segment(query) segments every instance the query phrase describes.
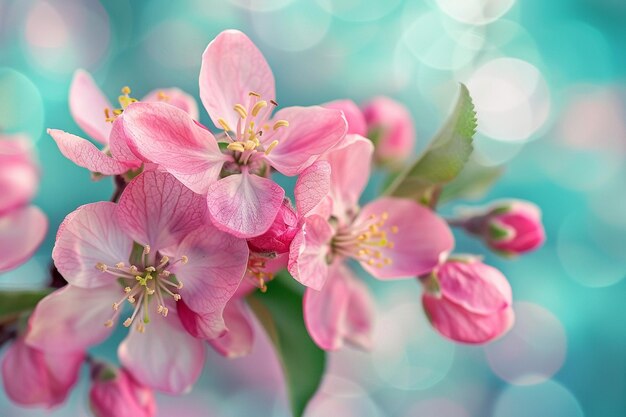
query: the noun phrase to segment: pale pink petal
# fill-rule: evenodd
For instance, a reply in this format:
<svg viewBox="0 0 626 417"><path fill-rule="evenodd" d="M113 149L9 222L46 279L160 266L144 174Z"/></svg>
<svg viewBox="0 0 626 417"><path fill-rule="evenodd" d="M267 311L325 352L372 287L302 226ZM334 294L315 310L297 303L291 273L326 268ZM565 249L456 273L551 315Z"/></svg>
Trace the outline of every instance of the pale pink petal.
<svg viewBox="0 0 626 417"><path fill-rule="evenodd" d="M188 234L207 221L206 212L206 202L204 198L188 189L171 175L165 172L149 171L139 175L128 184L120 198L117 211L117 220L122 228L138 243L151 246L155 250L160 250L178 243Z"/></svg>
<svg viewBox="0 0 626 417"><path fill-rule="evenodd" d="M2 361L2 373L4 389L8 397L14 402L23 406L36 406L51 408L64 402L72 388L78 380L78 373L84 358L84 352L71 352L67 351L60 353L45 352L29 346L25 343L23 337L18 337L8 349Z"/></svg>
<svg viewBox="0 0 626 417"><path fill-rule="evenodd" d="M512 290L505 276L495 268L478 261L447 261L438 270L437 275L443 277L439 281L440 291L451 301L469 311L480 314L487 314L499 311L511 305L512 301Z"/></svg>
<svg viewBox="0 0 626 417"><path fill-rule="evenodd" d="M156 310L157 303L151 303L151 309L150 316L154 318L145 328L145 332L141 333L132 327L127 338L119 345L118 353L121 363L133 376L140 384L171 394L180 394L189 390L201 374L205 359L205 350L203 341L190 335L182 326L175 308L170 308L167 318L160 316Z"/></svg>
<svg viewBox="0 0 626 417"><path fill-rule="evenodd" d="M239 174L231 175L219 180L210 187L207 196L209 212L214 224L220 229L239 237L248 238L260 235L267 231L272 224L282 203L285 192L280 186L270 179L251 174L247 170Z"/></svg>
<svg viewBox="0 0 626 417"><path fill-rule="evenodd" d="M113 123L113 127L109 137L109 149L113 158L120 162L128 165L132 168L136 168L140 167L144 159L134 145L128 139L124 127L123 116L119 116Z"/></svg>
<svg viewBox="0 0 626 417"><path fill-rule="evenodd" d="M132 149L136 149L144 158L160 165L195 192L201 194L206 194L208 187L217 180L223 164L226 160L226 156L220 151L217 142L211 133L197 124L187 113L176 107L163 103L138 103L131 104L123 114L124 131Z"/></svg>
<svg viewBox="0 0 626 417"><path fill-rule="evenodd" d="M154 90L144 97L141 101L150 102L163 102L174 106L188 113L191 118L195 120L199 120L199 115L198 106L195 100L192 96L178 88L165 88L163 89L158 89Z"/></svg>
<svg viewBox="0 0 626 417"><path fill-rule="evenodd" d="M244 299L239 298L237 299L232 299L227 305L224 311L224 318L228 331L222 336L216 339L210 340L209 343L217 352L226 357L231 358L235 358L245 356L251 352L254 339L254 332L252 322L253 319L247 307Z"/></svg>
<svg viewBox="0 0 626 417"><path fill-rule="evenodd" d="M87 169L95 173L99 173L105 175L115 175L124 173L133 167L132 166L108 156L97 148L89 141L72 134L60 130L48 129L48 133L53 137L63 155L77 165Z"/></svg>
<svg viewBox="0 0 626 417"><path fill-rule="evenodd" d="M82 206L67 216L58 233L52 255L56 267L63 277L72 285L85 288L92 288L110 284L116 281L116 276L101 271L95 267L99 262L111 267L120 262L128 262L132 249L133 241L121 228L116 216L116 204L109 202L99 202Z"/></svg>
<svg viewBox="0 0 626 417"><path fill-rule="evenodd" d="M222 118L232 127L237 125L238 115L233 109L234 104L241 104L247 107L250 91L261 95L262 99L268 101L275 98L274 79L271 69L262 54L247 36L238 30L227 30L220 33L207 47L203 54L199 80L200 97L215 126L221 128L218 119Z"/></svg>
<svg viewBox="0 0 626 417"><path fill-rule="evenodd" d="M267 158L272 166L284 175L292 176L300 173L336 145L344 139L347 128L347 124L341 112L337 110L328 109L317 106L310 107L289 107L281 110L275 115L274 120L288 120L289 126L280 128L275 135L265 136L261 139L266 141L279 140L278 144Z"/></svg>
<svg viewBox="0 0 626 417"><path fill-rule="evenodd" d="M112 333L112 327L106 327L104 323L112 318L114 312L112 305L124 296L123 287L113 280L110 284L96 289L87 289L68 285L52 293L39 302L29 320L29 329L26 340L29 345L52 352L75 352L82 351L105 340Z"/></svg>
<svg viewBox="0 0 626 417"><path fill-rule="evenodd" d="M96 84L90 74L83 70L79 69L74 74L70 88L69 97L69 105L72 116L80 128L89 136L95 140L103 144L107 144L109 140L109 136L111 129L111 123L105 121L105 109L113 109L110 103Z"/></svg>
<svg viewBox="0 0 626 417"><path fill-rule="evenodd" d="M471 344L478 344L488 342L506 333L511 327L514 321L514 314L512 308L508 308L496 313L488 315L477 314L469 312L460 306L445 298L437 298L426 293L422 296L423 307L431 323L436 330L444 336L454 341Z"/></svg>
<svg viewBox="0 0 626 417"><path fill-rule="evenodd" d="M355 214L351 212L357 207L359 199L369 180L373 150L373 146L370 141L357 135L348 135L343 145L339 148L332 150L327 157L331 167L331 177L330 194L333 202L332 207L333 214L340 219L345 219L348 214Z"/></svg>
<svg viewBox="0 0 626 417"><path fill-rule="evenodd" d="M32 155L32 146L27 137L20 135L0 135L0 190L2 190L0 197L0 214L6 213L15 208L27 204L34 196L37 190L39 175L39 171Z"/></svg>
<svg viewBox="0 0 626 417"><path fill-rule="evenodd" d="M295 198L297 211L299 216L305 216L315 208L327 196L330 189L330 184L331 172L330 165L325 161L318 161L303 171L299 176L294 189Z"/></svg>
<svg viewBox="0 0 626 417"><path fill-rule="evenodd" d="M212 340L220 337L226 333L227 328L222 314L212 314L202 315L195 312L188 307L182 298L176 304L178 314L181 322L186 331L194 337L199 339Z"/></svg>
<svg viewBox="0 0 626 417"><path fill-rule="evenodd" d="M347 267L340 262L336 262L330 267L327 281L321 291L317 291L310 288L306 290L303 303L305 325L312 338L323 350L335 350L341 348L346 340L363 348L369 347L371 339L373 311L373 303L366 287L352 273Z"/></svg>
<svg viewBox="0 0 626 417"><path fill-rule="evenodd" d="M0 260L0 273L15 268L28 260L37 249L43 240L46 234L48 226L48 221L46 216L38 207L32 206L27 206L10 212L0 216Z"/></svg>
<svg viewBox="0 0 626 417"><path fill-rule="evenodd" d="M299 233L295 236L290 248L288 267L289 272L297 281L306 286L317 290L321 289L326 281L328 273L327 257L333 232L332 228L325 219L317 215L311 215L306 219Z"/></svg>
<svg viewBox="0 0 626 417"><path fill-rule="evenodd" d="M362 136L367 136L367 127L364 115L356 104L352 100L346 99L342 100L337 100L326 103L322 105L323 107L342 111L347 122L348 126L347 134L356 134Z"/></svg>
<svg viewBox="0 0 626 417"><path fill-rule="evenodd" d="M440 259L451 251L454 245L454 238L446 222L429 209L410 200L389 197L385 197L368 204L364 207L354 224L368 224L370 218L381 220L381 216L388 216L383 226L378 227L386 233L388 245L372 246L370 250L379 251L381 256L374 258L372 262L361 262L362 266L376 278L383 279L405 278L418 276L429 272L438 265ZM387 258L391 262L384 262Z"/></svg>

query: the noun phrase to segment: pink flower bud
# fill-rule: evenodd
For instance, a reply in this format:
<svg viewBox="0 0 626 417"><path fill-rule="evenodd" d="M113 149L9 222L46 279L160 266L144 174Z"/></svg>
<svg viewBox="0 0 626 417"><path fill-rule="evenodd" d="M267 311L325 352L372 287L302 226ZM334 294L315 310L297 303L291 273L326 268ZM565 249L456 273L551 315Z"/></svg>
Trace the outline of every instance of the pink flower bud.
<svg viewBox="0 0 626 417"><path fill-rule="evenodd" d="M486 343L504 334L513 325L514 315L511 307L512 299L511 287L502 273L493 267L484 264L476 258L470 258L466 260L455 260L447 261L429 275L421 278L425 288L422 300L424 309L432 325L440 334L454 341L473 344Z"/></svg>
<svg viewBox="0 0 626 417"><path fill-rule="evenodd" d="M156 405L152 391L136 382L130 374L124 369L114 369L108 366L96 364L92 372L93 383L89 393L90 406L93 412L96 417L153 417L156 413Z"/></svg>
<svg viewBox="0 0 626 417"><path fill-rule="evenodd" d="M11 210L26 204L32 199L35 194L38 185L39 177L39 170L32 155L32 148L27 137L20 135L0 135L0 190L2 190L2 195L0 195L0 214L9 212Z"/></svg>
<svg viewBox="0 0 626 417"><path fill-rule="evenodd" d="M258 253L272 253L281 254L289 252L291 242L298 231L298 217L289 200L285 199L273 223L267 231L263 234L248 240L248 244L251 250Z"/></svg>
<svg viewBox="0 0 626 417"><path fill-rule="evenodd" d="M409 158L412 154L416 136L413 120L407 108L398 102L387 97L380 96L373 99L363 106L363 112L367 124L368 132L367 136L375 143L375 158L378 163L383 164L387 164L392 166L401 164Z"/></svg>
<svg viewBox="0 0 626 417"><path fill-rule="evenodd" d="M366 136L367 130L366 122L363 114L357 105L351 100L346 99L342 100L336 100L322 105L323 107L342 111L348 124L348 129L347 134L357 134L362 136Z"/></svg>
<svg viewBox="0 0 626 417"><path fill-rule="evenodd" d="M2 363L2 376L5 390L8 396L13 402L25 406L38 406L49 408L56 406L64 402L69 392L78 379L78 372L84 358L84 354L76 352L50 353L31 347L24 342L24 337L19 337L8 349Z"/></svg>
<svg viewBox="0 0 626 417"><path fill-rule="evenodd" d="M541 246L545 240L545 232L541 220L541 211L537 206L529 202L516 200L495 203L481 216L477 216L468 220L465 227L470 232L482 236L488 246L492 249L507 255L516 255L531 251Z"/></svg>

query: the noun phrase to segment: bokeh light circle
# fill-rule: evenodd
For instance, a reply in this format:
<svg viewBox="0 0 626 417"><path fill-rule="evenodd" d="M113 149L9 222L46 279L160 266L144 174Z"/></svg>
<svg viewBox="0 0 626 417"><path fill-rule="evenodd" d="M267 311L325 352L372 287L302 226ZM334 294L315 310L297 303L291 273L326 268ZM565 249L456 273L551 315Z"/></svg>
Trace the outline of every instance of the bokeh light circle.
<svg viewBox="0 0 626 417"><path fill-rule="evenodd" d="M469 412L461 405L449 399L443 398L433 398L431 399L423 400L413 405L408 411L403 414L403 417L470 417Z"/></svg>
<svg viewBox="0 0 626 417"><path fill-rule="evenodd" d="M566 388L560 384L554 381L547 381L541 384L528 386L511 386L507 388L501 393L494 406L492 417L583 417L584 414L575 396Z"/></svg>
<svg viewBox="0 0 626 417"><path fill-rule="evenodd" d="M495 21L509 11L514 4L516 0L436 0L437 4L442 11L452 18L461 22L469 24L482 25Z"/></svg>
<svg viewBox="0 0 626 417"><path fill-rule="evenodd" d="M548 87L542 75L536 67L525 61L513 58L496 58L479 67L471 76L467 84L477 111L480 116L478 130L485 135L497 140L508 141L518 141L527 140L542 127L547 120L550 113L551 102Z"/></svg>
<svg viewBox="0 0 626 417"><path fill-rule="evenodd" d="M238 7L252 11L265 12L280 9L290 4L295 0L274 0L270 1L266 0L228 0L229 2ZM215 8L215 5L212 6Z"/></svg>
<svg viewBox="0 0 626 417"><path fill-rule="evenodd" d="M368 22L378 20L386 16L402 3L402 0L386 0L373 2L369 0L344 0L340 1L334 0L316 0L319 5L334 16L345 21L358 22Z"/></svg>
<svg viewBox="0 0 626 417"><path fill-rule="evenodd" d="M487 359L492 370L500 377L510 383L521 385L537 384L550 378L560 369L565 359L567 347L567 338L562 324L550 311L536 304L525 302L515 302L514 309L516 318L514 327L502 338L489 344L484 347Z"/></svg>
<svg viewBox="0 0 626 417"><path fill-rule="evenodd" d="M21 73L9 68L0 68L0 132L11 133L22 133L27 135L31 140L35 141L39 138L43 131L44 117L44 108L42 98L39 90L31 80Z"/></svg>
<svg viewBox="0 0 626 417"><path fill-rule="evenodd" d="M373 400L369 396L366 391L355 382L329 374L327 374L317 394L307 407L305 417L331 416L352 417L383 417L383 413Z"/></svg>
<svg viewBox="0 0 626 417"><path fill-rule="evenodd" d="M198 26L182 19L176 19L168 19L155 26L147 35L144 39L145 48L149 56L160 66L167 68L172 68L186 70L191 74L197 74L201 59L201 55L207 44L207 38Z"/></svg>

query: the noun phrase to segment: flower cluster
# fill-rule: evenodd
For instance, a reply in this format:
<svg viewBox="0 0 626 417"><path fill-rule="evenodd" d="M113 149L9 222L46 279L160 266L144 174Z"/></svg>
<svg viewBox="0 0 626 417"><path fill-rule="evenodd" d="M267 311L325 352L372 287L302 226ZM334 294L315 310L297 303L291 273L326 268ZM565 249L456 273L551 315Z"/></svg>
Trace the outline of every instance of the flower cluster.
<svg viewBox="0 0 626 417"><path fill-rule="evenodd" d="M114 109L87 72L77 71L70 90L70 110L78 126L102 147L73 134L49 129L62 154L97 177L115 176L118 189L112 201L87 204L70 213L59 227L52 255L55 267L68 284L41 300L2 362L6 390L16 402L51 407L62 402L76 381L81 362L90 364L93 383L89 398L96 416L155 415L152 389L177 395L189 389L201 375L206 342L225 357L247 355L253 344L253 318L246 301L250 293L272 291L272 279L283 269L303 288L303 321L312 340L323 350L336 350L346 343L369 349L374 318L374 299L353 268L357 265L378 280L412 279L422 284L424 310L437 332L455 341L481 344L502 335L514 323L511 289L503 274L472 256L455 256L451 223L485 239L489 247L502 253L517 254L536 248L544 239L538 208L522 202L507 202L446 221L431 208L411 199L384 195L365 204L360 204L374 164L393 172L404 165L413 148L416 132L407 109L389 98L378 97L359 107L351 100L339 100L317 106L280 108L275 95L274 77L262 54L244 34L230 29L216 36L203 53L199 81L201 101L218 133L200 124L198 108L192 97L178 89L158 89L138 101L125 86ZM92 359L88 349L106 340L119 325L129 329L118 349L119 369ZM21 208L33 194L28 187L15 191L10 202L0 205L0 213L19 224L23 216L39 216L33 208ZM276 180L279 174L296 178L292 201ZM29 240L16 260L24 257L40 239L20 231ZM10 384L12 374L25 375L21 384ZM22 164L21 154L16 153L8 162ZM7 164L0 164L0 182Z"/></svg>

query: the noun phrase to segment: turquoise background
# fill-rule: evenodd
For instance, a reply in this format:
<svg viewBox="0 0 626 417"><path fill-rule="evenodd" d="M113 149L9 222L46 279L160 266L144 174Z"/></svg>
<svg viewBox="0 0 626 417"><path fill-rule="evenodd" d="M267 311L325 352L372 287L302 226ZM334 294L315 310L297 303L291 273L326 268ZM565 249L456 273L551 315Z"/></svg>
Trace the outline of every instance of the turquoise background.
<svg viewBox="0 0 626 417"><path fill-rule="evenodd" d="M424 320L419 306L419 289L415 282L379 283L365 277L377 294L380 327L376 339L383 346L368 354L349 349L331 355L329 375L307 416L538 417L621 417L626 415L626 282L626 90L623 83L626 75L626 3L621 0L423 0L278 0L140 1L0 0L0 131L28 133L36 145L42 169L41 185L35 201L48 214L52 228L36 257L22 267L0 276L0 288L32 287L44 282L56 228L65 215L83 203L109 199L113 186L108 178L94 183L87 172L64 158L44 129L50 127L82 135L68 111L67 92L74 69L87 68L111 100L128 84L137 98L155 88L177 86L197 97L200 57L207 43L223 29L237 28L247 33L264 53L275 75L280 106L316 104L348 97L360 103L378 94L393 96L411 109L418 134L417 153L442 123L457 92L457 81L466 82L476 100L480 128L475 143L477 157L486 164L507 164L502 180L476 204L510 196L530 200L542 207L548 239L543 248L518 260L504 260L486 251L480 243L458 233L457 253L485 253L485 261L503 270L513 286L518 323L510 335L486 348L455 345L436 336ZM210 352L204 375L192 393L182 398L159 396L160 416L286 416L279 372L262 337L252 357L230 362ZM68 416L89 415L86 406L87 372L66 405L51 413L14 407L0 392L0 416ZM112 359L121 332L94 353ZM441 209L448 215L456 208L453 203ZM488 10L488 17L480 19L475 10ZM211 123L200 105L202 123ZM365 199L375 197L373 185Z"/></svg>

